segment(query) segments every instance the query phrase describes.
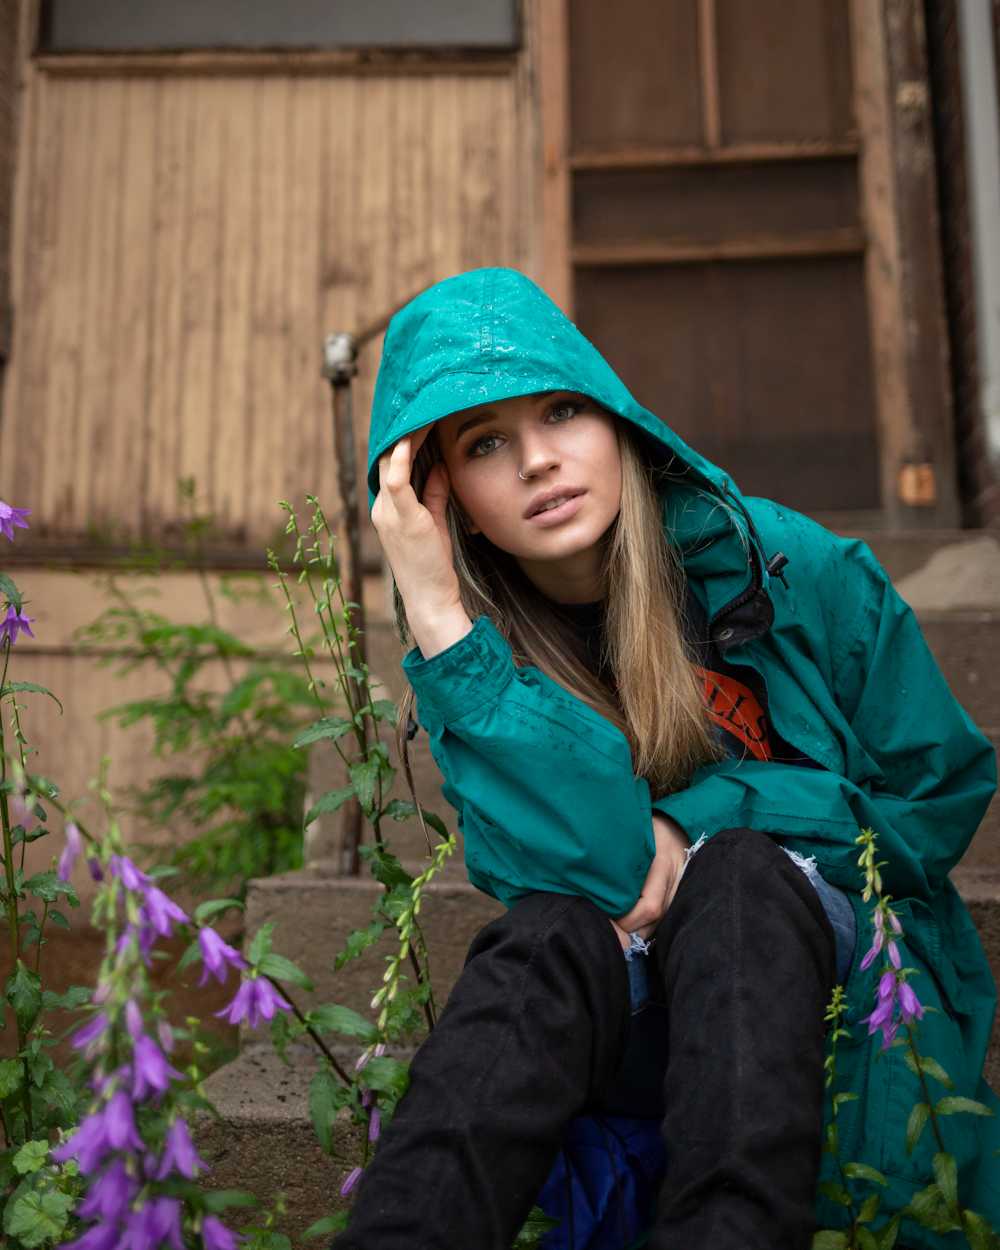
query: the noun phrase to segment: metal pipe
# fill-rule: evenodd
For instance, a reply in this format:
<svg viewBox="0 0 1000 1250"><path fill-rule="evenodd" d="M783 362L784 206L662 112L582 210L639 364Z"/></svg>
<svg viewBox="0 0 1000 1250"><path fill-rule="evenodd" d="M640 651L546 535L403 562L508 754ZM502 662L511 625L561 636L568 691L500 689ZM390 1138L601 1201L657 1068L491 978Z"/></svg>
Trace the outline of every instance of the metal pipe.
<svg viewBox="0 0 1000 1250"><path fill-rule="evenodd" d="M341 528L347 542L348 567L346 581L348 609L357 637L352 662L359 670L367 655L358 492L357 455L352 416L352 380L356 374L357 341L353 335L343 333L329 335L324 343L323 375L331 382L334 444L338 470L338 481L341 498ZM355 876L360 874L360 847L363 822L361 805L355 797L342 807L341 839L341 874ZM351 681L351 692L356 706L359 701L357 681Z"/></svg>
<svg viewBox="0 0 1000 1250"><path fill-rule="evenodd" d="M995 472L1000 471L1000 119L998 115L997 74L990 0L959 0L958 7L972 250L978 348L979 404L989 457Z"/></svg>

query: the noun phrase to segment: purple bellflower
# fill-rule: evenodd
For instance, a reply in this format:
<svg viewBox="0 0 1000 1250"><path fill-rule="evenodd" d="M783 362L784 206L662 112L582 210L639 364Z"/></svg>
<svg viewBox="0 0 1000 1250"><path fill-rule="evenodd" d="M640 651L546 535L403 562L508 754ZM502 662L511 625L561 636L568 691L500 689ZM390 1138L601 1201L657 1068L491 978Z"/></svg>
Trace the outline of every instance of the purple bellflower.
<svg viewBox="0 0 1000 1250"><path fill-rule="evenodd" d="M228 968L244 969L248 966L238 951L224 941L213 927L204 927L199 932L199 939L204 965L204 971L199 985L203 987L208 981L213 974L220 984L224 983L228 974Z"/></svg>
<svg viewBox="0 0 1000 1250"><path fill-rule="evenodd" d="M149 924L161 937L171 937L173 932L172 921L190 923L189 916L158 887L150 885L145 889L145 907L140 910L141 918Z"/></svg>
<svg viewBox="0 0 1000 1250"><path fill-rule="evenodd" d="M185 1250L181 1228L181 1204L176 1198L161 1196L152 1203L149 1221L149 1225L154 1246L161 1246L164 1242L174 1250Z"/></svg>
<svg viewBox="0 0 1000 1250"><path fill-rule="evenodd" d="M104 1013L100 1013L94 1017L73 1036L72 1043L75 1049L83 1049L102 1035L109 1025L108 1016Z"/></svg>
<svg viewBox="0 0 1000 1250"><path fill-rule="evenodd" d="M174 1167L189 1180L194 1179L199 1169L206 1172L211 1170L205 1162L199 1157L192 1141L186 1121L179 1117L174 1122L167 1135L165 1150L156 1173L156 1180L164 1180Z"/></svg>
<svg viewBox="0 0 1000 1250"><path fill-rule="evenodd" d="M120 879L125 888L131 891L142 891L147 886L152 885L153 879L147 874L139 870L127 856L112 855L110 862L111 873Z"/></svg>
<svg viewBox="0 0 1000 1250"><path fill-rule="evenodd" d="M119 1158L113 1161L104 1173L92 1182L86 1197L75 1213L85 1220L101 1219L108 1221L116 1221L124 1217L129 1204L139 1190L139 1182L127 1174L123 1160Z"/></svg>
<svg viewBox="0 0 1000 1250"><path fill-rule="evenodd" d="M202 1236L207 1250L236 1250L238 1241L237 1236L213 1216L207 1215L202 1220Z"/></svg>
<svg viewBox="0 0 1000 1250"><path fill-rule="evenodd" d="M13 526L28 529L28 524L23 518L31 514L32 510L14 508L0 500L0 529L10 540L14 540Z"/></svg>
<svg viewBox="0 0 1000 1250"><path fill-rule="evenodd" d="M161 1048L168 1054L172 1053L174 1046L174 1036L173 1029L167 1020L161 1018L157 1023L157 1030Z"/></svg>
<svg viewBox="0 0 1000 1250"><path fill-rule="evenodd" d="M120 1231L117 1222L106 1222L102 1221L89 1229L77 1240L63 1245L60 1250L112 1250L116 1245L120 1236Z"/></svg>
<svg viewBox="0 0 1000 1250"><path fill-rule="evenodd" d="M137 1132L131 1100L124 1090L119 1089L111 1097L104 1112L104 1129L107 1141L110 1147L117 1150L140 1151L145 1147Z"/></svg>
<svg viewBox="0 0 1000 1250"><path fill-rule="evenodd" d="M19 630L29 637L34 638L34 633L29 629L29 624L34 622L35 618L28 618L24 613L22 608L19 612L13 604L9 604L6 615L0 625L0 644L5 636L11 644L15 644Z"/></svg>
<svg viewBox="0 0 1000 1250"><path fill-rule="evenodd" d="M369 1125L369 1141L374 1142L378 1139L380 1131L380 1109L376 1106L371 1113Z"/></svg>
<svg viewBox="0 0 1000 1250"><path fill-rule="evenodd" d="M290 1004L283 999L270 982L263 978L254 978L243 982L232 1003L227 1008L213 1014L219 1017L228 1019L231 1024L239 1024L245 1017L252 1028L257 1028L260 1019L271 1020L277 1009L288 1011L292 1009Z"/></svg>
<svg viewBox="0 0 1000 1250"><path fill-rule="evenodd" d="M65 1162L74 1157L78 1159L81 1171L88 1174L96 1171L110 1148L106 1131L105 1110L100 1110L86 1117L71 1137L52 1151L52 1158L57 1162Z"/></svg>
<svg viewBox="0 0 1000 1250"><path fill-rule="evenodd" d="M66 843L58 861L58 875L60 880L64 882L69 880L77 857L82 849L82 841L79 829L75 822L68 821L65 829Z"/></svg>
<svg viewBox="0 0 1000 1250"><path fill-rule="evenodd" d="M143 1023L141 1009L134 999L130 998L126 1001L124 1012L127 1030L134 1041L143 1034Z"/></svg>
<svg viewBox="0 0 1000 1250"><path fill-rule="evenodd" d="M96 882L100 882L104 880L104 873L99 860L96 856L88 856L87 865L92 879Z"/></svg>
<svg viewBox="0 0 1000 1250"><path fill-rule="evenodd" d="M924 1009L910 985L903 982L899 987L900 1021L904 1026L910 1024L914 1018L921 1019L924 1014Z"/></svg>
<svg viewBox="0 0 1000 1250"><path fill-rule="evenodd" d="M171 1077L182 1079L182 1074L169 1064L154 1040L144 1033L135 1043L133 1054L134 1070L133 1098L137 1101L144 1099L150 1090L162 1092L169 1088Z"/></svg>
<svg viewBox="0 0 1000 1250"><path fill-rule="evenodd" d="M340 1192L342 1196L347 1196L355 1187L362 1173L362 1168L357 1165L348 1175L342 1185Z"/></svg>

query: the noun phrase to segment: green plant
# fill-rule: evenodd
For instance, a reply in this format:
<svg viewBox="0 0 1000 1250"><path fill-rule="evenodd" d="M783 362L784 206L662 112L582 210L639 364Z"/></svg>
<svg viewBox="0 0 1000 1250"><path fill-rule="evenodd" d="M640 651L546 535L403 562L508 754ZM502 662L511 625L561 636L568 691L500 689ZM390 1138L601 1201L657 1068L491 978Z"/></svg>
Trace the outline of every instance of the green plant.
<svg viewBox="0 0 1000 1250"><path fill-rule="evenodd" d="M82 650L100 650L99 665L116 665L116 676L147 667L163 676L166 688L158 694L113 707L99 714L127 728L146 722L153 730L153 754L186 764L129 793L136 810L153 827L169 827L180 820L191 821L200 833L167 853L158 849L159 862L179 872L185 882L208 892L229 892L242 900L249 879L301 867L303 813L309 752L291 747L289 740L306 721L311 697L307 685L287 656L258 656L250 646L220 626L216 598L205 567L204 544L212 522L197 511L193 478L178 484L189 515L186 530L191 566L199 576L207 617L198 624L179 624L141 604L143 596L157 592L139 579L150 576L149 560L110 573L98 582L112 603L96 620L76 633ZM247 574L221 578L220 594L236 604L269 599L262 577ZM220 668L224 681L220 690L211 677Z"/></svg>
<svg viewBox="0 0 1000 1250"><path fill-rule="evenodd" d="M972 1250L1000 1250L1000 1240L987 1218L962 1206L955 1158L946 1149L938 1118L959 1114L994 1116L993 1111L975 1100L953 1095L954 1085L938 1061L918 1052L919 1021L929 1009L921 1005L908 980L919 970L903 966L897 945L906 937L900 919L883 888L874 832L868 828L856 840L862 851L858 863L864 879L863 900L877 899L872 914L873 941L860 966L864 971L884 952L886 960L878 982L876 1007L865 1020L871 1033L883 1031L882 1052L905 1047L905 1065L918 1080L922 1096L914 1105L907 1124L905 1150L909 1158L929 1121L939 1150L932 1160L934 1179L878 1229L871 1227L879 1214L880 1199L877 1190L860 1201L849 1181L884 1187L889 1184L879 1171L861 1162L841 1163L837 1118L841 1104L858 1098L856 1093L835 1091L837 1042L851 1034L843 1027L844 987L836 986L826 1017L832 1031L831 1050L826 1062L826 1086L831 1091L832 1115L823 1152L832 1155L841 1180L820 1182L818 1188L823 1197L844 1208L850 1226L845 1230L822 1229L815 1236L812 1250L892 1250L904 1218L940 1236L961 1232ZM928 1081L937 1081L949 1094L934 1099Z"/></svg>

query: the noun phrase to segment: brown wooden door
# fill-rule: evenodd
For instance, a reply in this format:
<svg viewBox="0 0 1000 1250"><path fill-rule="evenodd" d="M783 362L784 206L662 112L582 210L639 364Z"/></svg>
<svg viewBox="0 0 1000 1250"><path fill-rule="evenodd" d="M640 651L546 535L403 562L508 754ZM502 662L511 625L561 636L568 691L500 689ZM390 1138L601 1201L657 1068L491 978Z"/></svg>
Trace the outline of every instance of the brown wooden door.
<svg viewBox="0 0 1000 1250"><path fill-rule="evenodd" d="M880 507L879 468L858 191L858 142L853 126L848 0L615 0L569 0L568 21L573 270L576 320L642 402L702 453L732 472L742 489L811 513Z"/></svg>

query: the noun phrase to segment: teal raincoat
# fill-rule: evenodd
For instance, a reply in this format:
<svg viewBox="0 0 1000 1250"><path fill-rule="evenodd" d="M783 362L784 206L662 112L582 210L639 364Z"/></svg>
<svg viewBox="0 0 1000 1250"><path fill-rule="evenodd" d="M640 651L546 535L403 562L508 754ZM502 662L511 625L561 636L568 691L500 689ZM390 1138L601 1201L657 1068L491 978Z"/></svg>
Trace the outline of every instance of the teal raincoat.
<svg viewBox="0 0 1000 1250"><path fill-rule="evenodd" d="M952 696L911 614L864 543L841 539L799 514L766 500L742 497L735 483L636 401L598 352L532 282L513 271L487 268L447 280L421 295L395 317L388 330L375 394L370 439L369 490L378 491L378 456L400 438L451 413L504 398L551 390L581 391L634 425L672 478L664 499L664 523L719 648L736 664L753 666L765 679L773 725L784 740L822 767L747 760L703 766L687 789L651 804L647 783L633 775L628 745L620 731L537 669L515 667L508 644L485 617L457 644L426 661L416 649L404 661L449 801L459 814L470 881L508 905L534 890L585 895L611 917L627 912L635 902L653 857L652 806L678 821L693 841L731 827L753 827L803 856L813 856L827 881L853 892L861 936L847 988L849 1040L839 1044L837 1088L860 1095L839 1109L840 1158L869 1164L887 1176L889 1188L856 1184L861 1198L878 1188L885 1216L931 1180L935 1145L928 1127L909 1160L903 1151L907 1120L921 1091L899 1048L883 1053L860 1020L873 1010L881 960L862 973L871 909L860 900L857 837L860 828L876 830L885 886L905 924L904 962L921 972L912 982L923 1004L937 1008L922 1023L922 1051L942 1063L960 1094L1000 1108L981 1076L996 1002L994 983L975 928L948 875L969 845L996 786L995 753ZM940 1119L946 1146L958 1161L961 1201L1000 1225L1000 1120L965 1114ZM943 1240L906 1221L898 1241L916 1247L940 1246ZM844 1210L821 1198L816 1212L819 1227L844 1226ZM778 550L787 557L787 588L765 568ZM828 1154L822 1175L837 1179ZM966 1244L956 1232L943 1243Z"/></svg>

